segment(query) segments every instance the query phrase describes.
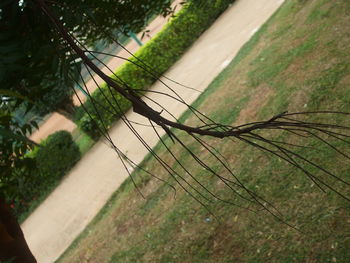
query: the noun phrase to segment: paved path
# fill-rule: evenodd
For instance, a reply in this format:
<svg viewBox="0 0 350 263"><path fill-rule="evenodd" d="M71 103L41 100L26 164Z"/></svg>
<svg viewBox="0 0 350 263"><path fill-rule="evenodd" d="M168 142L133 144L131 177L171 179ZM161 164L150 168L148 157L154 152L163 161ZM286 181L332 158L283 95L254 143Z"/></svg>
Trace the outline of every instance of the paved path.
<svg viewBox="0 0 350 263"><path fill-rule="evenodd" d="M47 199L22 225L28 243L39 263L49 263L57 259L100 210L111 195L127 177L127 173L122 166L114 151L101 141L94 146L73 169L67 177ZM210 29L206 31L184 56L165 74L173 79L197 89L204 90L213 79L236 54L241 47L280 5L284 1L278 0L237 0L214 24ZM139 164L147 153L147 151L122 123L118 122L110 131L112 137L117 145L132 159ZM154 146L157 142L157 138L149 128L140 126L136 129L150 145ZM199 93L172 85L188 103L193 102ZM161 102L178 117L186 108L176 103L165 100ZM130 111L127 115L132 121L145 122L143 118ZM164 87L156 83L152 89L164 91ZM151 93L150 96L158 97Z"/></svg>

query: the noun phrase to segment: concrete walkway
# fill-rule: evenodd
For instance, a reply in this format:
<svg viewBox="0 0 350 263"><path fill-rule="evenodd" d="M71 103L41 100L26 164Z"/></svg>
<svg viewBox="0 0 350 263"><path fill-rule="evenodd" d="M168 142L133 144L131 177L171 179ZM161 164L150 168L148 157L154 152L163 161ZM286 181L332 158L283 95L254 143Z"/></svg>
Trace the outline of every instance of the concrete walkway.
<svg viewBox="0 0 350 263"><path fill-rule="evenodd" d="M91 149L73 169L66 178L45 201L22 225L28 244L39 263L50 263L57 259L100 210L111 195L128 176L115 152L101 140ZM233 58L242 46L252 35L272 14L281 4L283 0L238 0L212 25L188 51L165 75L181 83L203 91L215 77ZM119 121L110 131L111 136L118 147L137 163L141 162L147 151L123 123ZM161 99L162 104L176 116L180 116L185 109L183 105L161 98L153 93L148 95L157 100ZM151 128L134 125L137 130L150 146L154 146L157 142L157 138ZM200 93L172 84L171 85L189 104L195 100ZM127 117L131 120L146 123L145 119L132 112L128 112ZM165 87L157 83L152 90L165 91Z"/></svg>

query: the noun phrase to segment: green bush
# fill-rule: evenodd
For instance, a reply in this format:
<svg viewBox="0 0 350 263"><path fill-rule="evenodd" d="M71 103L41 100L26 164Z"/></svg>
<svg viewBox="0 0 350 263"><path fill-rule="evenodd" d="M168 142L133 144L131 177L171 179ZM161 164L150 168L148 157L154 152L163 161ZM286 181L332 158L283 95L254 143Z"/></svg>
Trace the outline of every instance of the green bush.
<svg viewBox="0 0 350 263"><path fill-rule="evenodd" d="M46 140L41 142L41 147L36 147L29 153L25 157L31 159L36 163L34 171L13 171L16 182L18 193L12 199L14 207L14 212L22 222L28 214L57 186L61 179L80 158L81 154L78 147L72 139L72 137L70 133L66 131L59 131L49 136Z"/></svg>
<svg viewBox="0 0 350 263"><path fill-rule="evenodd" d="M58 131L48 137L39 149L37 150L35 159L36 161L38 171L40 175L51 180L55 180L62 177L80 158L81 156L78 146L74 142L70 133L66 131Z"/></svg>
<svg viewBox="0 0 350 263"><path fill-rule="evenodd" d="M193 43L215 20L234 0L193 0L186 4L176 15L155 37L137 51L135 54L142 62L149 66L160 75L170 68L184 53ZM85 103L84 107L90 114L85 113L78 122L80 129L96 140L100 137L99 129L110 128L114 122L118 120L123 113L130 109L131 103L112 90L106 84L92 94L92 98ZM135 90L146 90L157 80L154 76L135 64L142 65L137 59L132 58L130 62L124 63L114 74L119 77L118 81L123 81L130 87ZM105 127L101 124L103 120ZM113 76L114 80L117 77ZM100 114L97 113L96 108Z"/></svg>

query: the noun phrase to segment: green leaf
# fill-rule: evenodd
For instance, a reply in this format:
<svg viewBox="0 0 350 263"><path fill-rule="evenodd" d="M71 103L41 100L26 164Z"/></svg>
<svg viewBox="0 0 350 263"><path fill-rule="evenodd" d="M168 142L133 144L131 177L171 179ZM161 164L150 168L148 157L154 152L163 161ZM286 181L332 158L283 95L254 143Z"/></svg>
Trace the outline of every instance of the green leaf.
<svg viewBox="0 0 350 263"><path fill-rule="evenodd" d="M10 139L21 141L31 145L40 146L40 145L26 137L18 134L16 134L11 131L4 128L0 127L0 136L7 138L12 138Z"/></svg>
<svg viewBox="0 0 350 263"><path fill-rule="evenodd" d="M36 121L34 120L33 119L30 123L30 125L31 125L37 129L39 129L39 127Z"/></svg>
<svg viewBox="0 0 350 263"><path fill-rule="evenodd" d="M33 104L35 104L34 102L27 97L22 95L17 92L11 90L5 89L0 89L0 94L3 95L11 97L13 97L27 101Z"/></svg>

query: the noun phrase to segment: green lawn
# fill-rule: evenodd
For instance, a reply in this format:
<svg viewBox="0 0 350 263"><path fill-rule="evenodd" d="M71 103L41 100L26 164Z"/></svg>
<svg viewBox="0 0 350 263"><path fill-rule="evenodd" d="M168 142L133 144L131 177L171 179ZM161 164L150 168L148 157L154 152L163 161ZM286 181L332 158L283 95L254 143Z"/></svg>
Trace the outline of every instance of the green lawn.
<svg viewBox="0 0 350 263"><path fill-rule="evenodd" d="M81 131L77 127L72 133L72 135L76 144L77 144L82 155L82 156L90 150L95 143L95 141L88 136L88 135Z"/></svg>
<svg viewBox="0 0 350 263"><path fill-rule="evenodd" d="M207 206L216 218L177 185L176 199L172 188L140 171L135 171L133 175L140 191L147 197L142 198L129 179L125 181L95 219L57 262L230 262L350 262L350 203L331 191L324 193L304 174L281 160L238 141L207 139L225 158L236 174L249 189L258 193L279 209L285 222L297 227L298 231L277 220L265 211L255 213L220 201L207 202ZM286 110L291 111L338 110L350 112L350 2L346 0L331 1L319 0L309 1L287 0L275 14L250 40L231 63L213 82L194 104L201 111L218 121L229 124L236 124L267 119ZM280 133L270 133L265 136L290 143L307 145L314 148L296 148L295 151L321 164L345 180L350 181L350 168L348 159L338 155L326 145L307 138ZM177 144L171 144L170 139L165 139L180 161L208 188L224 199L233 200L238 206L255 207L232 195L231 191L219 180L204 170ZM212 170L224 176L228 176L227 171L190 138L183 133L175 132L188 146L204 160L211 163ZM147 170L175 185L174 179L149 155L142 164ZM336 182L309 165L304 164L307 169L349 196L350 189ZM184 175L181 168L166 151L162 145L158 144L155 151L175 170ZM345 116L317 116L309 118L315 121L325 121L349 125L349 118ZM180 120L191 125L198 123L188 111ZM345 142L336 144L345 151L350 147Z"/></svg>

